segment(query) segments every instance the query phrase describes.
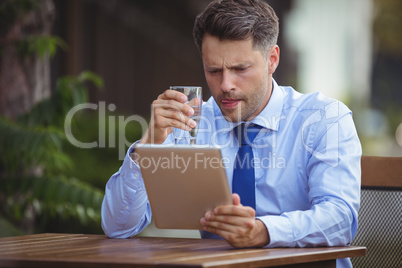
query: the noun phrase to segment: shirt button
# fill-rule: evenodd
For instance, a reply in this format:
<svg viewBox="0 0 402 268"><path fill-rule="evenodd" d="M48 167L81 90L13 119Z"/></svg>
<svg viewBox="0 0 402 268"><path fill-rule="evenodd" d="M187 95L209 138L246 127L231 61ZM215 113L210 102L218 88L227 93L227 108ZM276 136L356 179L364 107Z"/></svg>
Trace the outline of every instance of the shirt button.
<svg viewBox="0 0 402 268"><path fill-rule="evenodd" d="M139 177L139 173L137 172L135 172L134 175L134 177L138 178Z"/></svg>
<svg viewBox="0 0 402 268"><path fill-rule="evenodd" d="M130 208L127 206L124 208L127 210Z"/></svg>

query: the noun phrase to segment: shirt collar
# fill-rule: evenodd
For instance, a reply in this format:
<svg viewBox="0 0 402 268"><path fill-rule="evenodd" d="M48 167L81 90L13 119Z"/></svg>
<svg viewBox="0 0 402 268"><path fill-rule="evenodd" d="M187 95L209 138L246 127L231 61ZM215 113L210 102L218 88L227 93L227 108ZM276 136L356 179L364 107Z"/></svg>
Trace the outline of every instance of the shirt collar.
<svg viewBox="0 0 402 268"><path fill-rule="evenodd" d="M273 78L273 90L270 98L268 103L265 108L261 112L261 113L254 118L251 122L252 123L259 125L271 130L278 131L279 125L280 120L283 107L284 97L284 93L282 89L276 82Z"/></svg>
<svg viewBox="0 0 402 268"><path fill-rule="evenodd" d="M265 108L261 112L261 113L254 118L250 123L258 125L271 130L278 131L283 105L284 99L284 93L282 89L276 82L273 78L272 80L273 86L273 90L270 98L268 103ZM218 120L217 125L218 128L225 128L231 130L243 122L232 123L225 120ZM223 117L219 107L214 100L213 103L215 114Z"/></svg>

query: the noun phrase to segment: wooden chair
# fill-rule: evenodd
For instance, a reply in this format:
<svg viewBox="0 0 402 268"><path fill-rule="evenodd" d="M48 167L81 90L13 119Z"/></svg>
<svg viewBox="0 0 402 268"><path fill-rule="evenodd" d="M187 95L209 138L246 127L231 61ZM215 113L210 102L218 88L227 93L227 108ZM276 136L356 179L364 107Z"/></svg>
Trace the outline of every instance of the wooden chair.
<svg viewBox="0 0 402 268"><path fill-rule="evenodd" d="M362 173L361 204L359 212L359 228L351 245L358 245L367 247L367 255L363 257L351 258L354 267L402 267L402 163L402 157L377 157L363 156L361 161Z"/></svg>

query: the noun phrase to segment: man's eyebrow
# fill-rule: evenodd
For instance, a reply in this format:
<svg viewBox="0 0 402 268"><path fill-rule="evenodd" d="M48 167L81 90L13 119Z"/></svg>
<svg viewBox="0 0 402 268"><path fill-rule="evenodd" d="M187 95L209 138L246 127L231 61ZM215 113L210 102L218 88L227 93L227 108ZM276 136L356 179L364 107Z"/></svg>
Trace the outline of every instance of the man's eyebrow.
<svg viewBox="0 0 402 268"><path fill-rule="evenodd" d="M251 65L250 63L246 62L242 63L234 64L228 67L229 68L233 68L246 67Z"/></svg>
<svg viewBox="0 0 402 268"><path fill-rule="evenodd" d="M213 66L205 66L205 69L210 70L220 70L223 68L221 67L220 67L212 65Z"/></svg>
<svg viewBox="0 0 402 268"><path fill-rule="evenodd" d="M247 67L251 65L251 63L247 62L243 62L245 63L238 63L232 64L228 66L226 65L225 67L230 69L237 68L242 68ZM215 70L219 70L223 68L222 67L214 65L209 65L211 66L205 66L205 68L209 70L211 69Z"/></svg>

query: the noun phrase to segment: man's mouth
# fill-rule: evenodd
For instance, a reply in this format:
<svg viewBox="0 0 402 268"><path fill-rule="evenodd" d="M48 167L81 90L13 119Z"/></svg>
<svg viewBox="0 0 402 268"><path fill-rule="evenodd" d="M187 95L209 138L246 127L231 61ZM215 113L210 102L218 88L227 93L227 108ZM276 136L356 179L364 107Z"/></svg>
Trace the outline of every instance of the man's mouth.
<svg viewBox="0 0 402 268"><path fill-rule="evenodd" d="M224 98L226 99L222 99L221 102L224 108L227 109L231 109L236 108L236 107L241 100L242 99L236 99Z"/></svg>

